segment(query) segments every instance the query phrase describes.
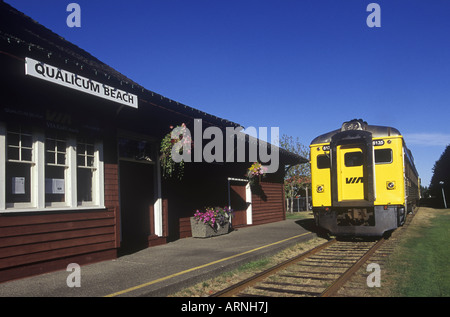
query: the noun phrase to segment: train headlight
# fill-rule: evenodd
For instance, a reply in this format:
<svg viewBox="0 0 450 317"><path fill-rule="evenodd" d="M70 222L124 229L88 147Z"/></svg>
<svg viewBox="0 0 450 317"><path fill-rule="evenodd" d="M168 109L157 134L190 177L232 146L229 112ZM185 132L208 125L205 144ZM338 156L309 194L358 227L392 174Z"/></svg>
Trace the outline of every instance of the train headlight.
<svg viewBox="0 0 450 317"><path fill-rule="evenodd" d="M322 185L318 185L316 188L316 189L318 193L322 193L324 190L324 186Z"/></svg>
<svg viewBox="0 0 450 317"><path fill-rule="evenodd" d="M386 184L388 190L392 190L395 189L396 185L395 187L395 182L393 181L388 181Z"/></svg>

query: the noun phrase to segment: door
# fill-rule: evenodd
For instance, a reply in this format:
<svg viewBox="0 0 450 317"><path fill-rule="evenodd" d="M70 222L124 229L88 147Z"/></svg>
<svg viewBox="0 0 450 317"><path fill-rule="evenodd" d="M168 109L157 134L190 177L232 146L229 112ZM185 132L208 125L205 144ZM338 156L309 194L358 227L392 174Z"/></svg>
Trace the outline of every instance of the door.
<svg viewBox="0 0 450 317"><path fill-rule="evenodd" d="M243 226L247 225L247 208L248 206L246 200L246 187L247 183L245 183L238 181L231 181L230 186L230 206L233 211L233 215L232 224L234 228Z"/></svg>
<svg viewBox="0 0 450 317"><path fill-rule="evenodd" d="M339 145L337 148L337 166L338 188L338 201L360 200L364 200L366 196L365 193L365 188L364 184L367 180L364 174L365 169L364 166L365 159L366 154L362 147L355 145Z"/></svg>
<svg viewBox="0 0 450 317"><path fill-rule="evenodd" d="M121 252L127 252L134 251L148 247L148 237L152 231L151 225L152 221L150 217L151 211L151 207L154 203L154 170L153 165L138 162L126 161L120 161L120 200L121 222Z"/></svg>
<svg viewBox="0 0 450 317"><path fill-rule="evenodd" d="M372 207L375 200L375 190L374 186L375 180L374 161L372 137L372 133L361 130L351 131L343 131L332 136L330 144L331 167L332 203L332 207L346 207L350 206L361 207Z"/></svg>

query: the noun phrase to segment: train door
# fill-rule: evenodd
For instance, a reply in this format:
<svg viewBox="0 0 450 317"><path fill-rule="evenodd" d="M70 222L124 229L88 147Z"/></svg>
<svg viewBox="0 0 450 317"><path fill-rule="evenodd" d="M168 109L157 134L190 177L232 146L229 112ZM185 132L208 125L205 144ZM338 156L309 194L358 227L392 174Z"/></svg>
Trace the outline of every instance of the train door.
<svg viewBox="0 0 450 317"><path fill-rule="evenodd" d="M375 193L374 182L375 178L374 171L374 159L372 139L372 133L360 130L342 131L333 136L330 143L331 167L332 195L332 203L333 207L348 207L350 205L357 207L372 207L375 200Z"/></svg>
<svg viewBox="0 0 450 317"><path fill-rule="evenodd" d="M365 188L364 184L367 180L364 174L364 159L366 155L364 147L356 145L338 145L336 150L337 156L337 169L338 201L360 200L364 200L366 196L365 193Z"/></svg>

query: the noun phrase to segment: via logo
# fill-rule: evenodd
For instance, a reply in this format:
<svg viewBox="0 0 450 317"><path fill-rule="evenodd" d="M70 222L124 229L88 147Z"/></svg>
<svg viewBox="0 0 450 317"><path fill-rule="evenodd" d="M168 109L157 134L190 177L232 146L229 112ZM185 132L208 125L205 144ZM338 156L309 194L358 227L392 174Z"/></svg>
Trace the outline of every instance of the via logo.
<svg viewBox="0 0 450 317"><path fill-rule="evenodd" d="M363 177L349 177L351 178L346 178L346 184L352 184L359 183L363 183Z"/></svg>

